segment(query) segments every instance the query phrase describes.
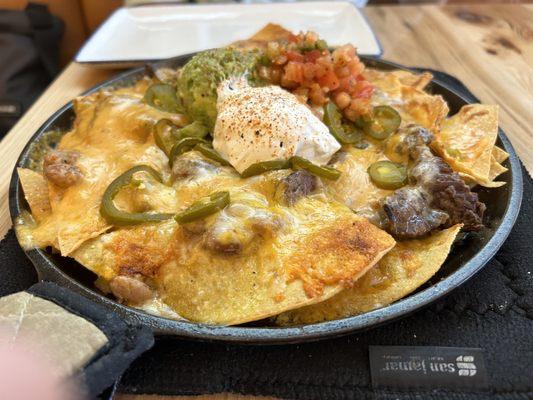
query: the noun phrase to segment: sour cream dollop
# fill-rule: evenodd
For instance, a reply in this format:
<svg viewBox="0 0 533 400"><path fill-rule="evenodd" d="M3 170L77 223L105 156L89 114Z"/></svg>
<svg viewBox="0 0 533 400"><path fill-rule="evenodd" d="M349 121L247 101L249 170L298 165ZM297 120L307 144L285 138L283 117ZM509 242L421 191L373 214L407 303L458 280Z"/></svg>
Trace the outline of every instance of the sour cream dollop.
<svg viewBox="0 0 533 400"><path fill-rule="evenodd" d="M328 128L303 104L292 94L277 86L251 87L244 78L234 80L226 80L218 86L217 115L214 131L213 147L240 173L253 164L260 162L279 159L287 160L296 155L304 158L318 165L325 165L341 146L329 132Z"/></svg>

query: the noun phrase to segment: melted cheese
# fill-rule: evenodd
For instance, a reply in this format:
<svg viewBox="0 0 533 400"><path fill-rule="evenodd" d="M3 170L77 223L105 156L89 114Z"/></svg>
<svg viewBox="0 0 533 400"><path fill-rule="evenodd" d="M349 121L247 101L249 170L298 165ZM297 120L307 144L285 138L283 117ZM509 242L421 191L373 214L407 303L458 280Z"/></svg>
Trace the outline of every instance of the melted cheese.
<svg viewBox="0 0 533 400"><path fill-rule="evenodd" d="M83 174L83 180L66 190L50 186L51 213L34 229L19 228L20 232L41 246L51 245L72 256L107 282L122 274L141 274L156 291L160 299L179 315L197 321L226 324L240 323L266 317L287 310L327 299L350 285L381 258L394 244L394 240L366 219L374 216L378 202L389 193L374 186L366 171L372 162L385 158L381 142L371 142L369 149L359 150L347 145L345 159L334 166L343 171L339 181L323 181L316 194L302 198L292 207L284 206L280 182L292 171L286 170L275 171L244 179L231 167L218 164L193 150L175 158L172 172L166 156L155 144L150 128L158 119L172 117L178 125L184 123L183 117L169 115L143 104L142 94L149 82L143 81L133 88L95 94L78 100L76 104L77 118L73 130L62 138L58 148L80 152L78 166ZM234 163L242 168L252 163L300 155L318 164L325 164L340 147L321 122L290 94L278 88L264 88L256 102L245 96L257 93L250 88L241 88L238 94L222 96L220 114L215 133L215 147L229 159L247 154ZM162 173L164 185L143 172L135 174L132 183L121 191L115 202L119 208L134 212L149 211L173 213L181 211L200 198L221 190L229 190L232 202L226 209L202 220L196 225L180 226L173 219L157 224L110 228L99 212L103 192L112 180L128 169L146 163ZM233 240L243 247L234 255L217 250ZM242 116L253 114L264 134L257 135L255 125ZM145 311L163 313L161 305L145 304ZM230 114L242 135L230 130ZM246 113L242 108L247 104L252 106ZM272 107L262 108L275 98ZM212 246L213 238L220 242ZM246 144L246 137L254 144Z"/></svg>
<svg viewBox="0 0 533 400"><path fill-rule="evenodd" d="M357 149L351 146L345 146L343 150L345 153L339 156L339 160L332 165L341 171L341 175L339 179L335 181L327 181L326 183L329 194L338 201L346 205L358 214L366 217L375 222L378 222L377 210L381 207L379 202L392 193L392 191L378 188L371 180L367 171L370 165L374 162L387 159L383 150L383 144L373 140L366 149Z"/></svg>
<svg viewBox="0 0 533 400"><path fill-rule="evenodd" d="M316 164L324 166L340 148L339 143L333 138L328 129L306 106L300 103L294 95L277 86L249 87L244 79L236 81L225 81L220 86L217 106L218 114L215 126L213 146L222 155L241 173L249 166L259 162L280 159L287 160L291 157L297 155L307 159Z"/></svg>
<svg viewBox="0 0 533 400"><path fill-rule="evenodd" d="M73 130L64 135L57 147L62 150L75 151L80 154L77 164L83 175L83 180L65 190L49 184L51 206L53 213L38 226L33 235L38 246L53 245L59 249L62 255L68 255L85 241L99 235L109 229L110 225L101 217L99 210L103 192L112 180L131 167L141 164L147 164L160 171L165 179L170 176L167 157L155 145L150 127L161 118L172 118L176 123L184 124L183 117L162 112L143 103L141 99L149 81L141 80L136 86L112 91L103 91L75 100L75 108L77 116Z"/></svg>

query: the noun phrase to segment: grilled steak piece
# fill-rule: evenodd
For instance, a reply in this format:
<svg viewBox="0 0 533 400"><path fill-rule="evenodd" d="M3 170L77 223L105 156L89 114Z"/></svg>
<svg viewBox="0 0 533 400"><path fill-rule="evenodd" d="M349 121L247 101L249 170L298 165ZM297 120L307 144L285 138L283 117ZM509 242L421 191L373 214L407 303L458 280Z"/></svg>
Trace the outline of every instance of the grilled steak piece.
<svg viewBox="0 0 533 400"><path fill-rule="evenodd" d="M482 217L486 206L478 200L478 195L470 190L458 174L451 169L441 158L433 154L428 146L432 138L431 133L422 127L415 125L410 125L401 129L400 134L404 135L402 151L407 151L414 164L409 175L413 185L398 190L392 195L386 198L383 204L385 219L385 228L392 234L399 238L413 238L422 236L441 226L447 227L463 222L465 231L474 231L482 228Z"/></svg>
<svg viewBox="0 0 533 400"><path fill-rule="evenodd" d="M80 180L83 176L80 170L75 164L80 155L77 152L56 150L52 150L46 154L43 160L43 171L45 176L49 181L62 188L70 187Z"/></svg>
<svg viewBox="0 0 533 400"><path fill-rule="evenodd" d="M444 211L449 217L445 225L447 227L460 223L464 224L463 230L467 231L475 231L483 228L482 217L486 207L483 203L479 201L477 193L472 192L458 174L452 170L450 166L444 162L441 158L433 155L428 148L420 153L418 160L418 164L412 169L411 175L427 192L431 197L430 206L437 209Z"/></svg>
<svg viewBox="0 0 533 400"><path fill-rule="evenodd" d="M392 195L387 197L384 202L383 207L388 220L387 229L393 236L404 239L410 239L423 236L445 223L448 218L447 214L441 211L431 208L424 192L418 187L408 187L399 189Z"/></svg>
<svg viewBox="0 0 533 400"><path fill-rule="evenodd" d="M288 205L293 205L301 198L307 196L315 191L317 187L317 178L313 175L305 170L299 170L292 173L286 177L283 181L285 185L284 196L286 201Z"/></svg>

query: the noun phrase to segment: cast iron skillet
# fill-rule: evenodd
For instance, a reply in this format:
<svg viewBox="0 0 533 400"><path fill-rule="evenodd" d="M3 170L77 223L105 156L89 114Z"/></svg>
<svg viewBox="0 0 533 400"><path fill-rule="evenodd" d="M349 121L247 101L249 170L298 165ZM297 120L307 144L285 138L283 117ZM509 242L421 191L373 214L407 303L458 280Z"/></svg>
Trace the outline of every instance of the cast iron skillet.
<svg viewBox="0 0 533 400"><path fill-rule="evenodd" d="M25 252L36 268L40 280L51 281L79 293L117 313L130 322L142 324L151 328L155 334L164 334L204 340L217 340L244 343L293 343L338 336L359 330L367 329L408 314L438 299L463 283L477 272L491 259L507 237L519 212L522 194L522 179L520 163L509 141L500 129L498 143L511 155L505 165L509 170L498 179L508 182L504 187L489 190L481 188L478 192L482 201L487 204L486 219L487 229L480 234L470 234L458 242L437 275L413 294L386 307L360 315L344 319L296 327L281 328L269 326L266 321L240 326L225 327L171 320L151 315L120 304L102 294L94 285L95 275L71 259L62 257L40 249L33 249ZM29 161L31 143L41 138L44 133L51 130L68 131L75 117L71 101L50 117L38 130L25 147L17 162L16 167L26 167ZM465 104L475 102L475 98L465 93L460 82L451 80L443 81L442 76L433 80L428 90L445 98L453 115ZM23 210L28 210L15 168L10 185L10 212L14 222ZM102 88L128 86L144 75L144 68L137 68L120 75L86 92L91 93ZM390 62L369 58L362 58L367 65L385 70L406 68ZM153 64L154 68L165 67L177 67L183 65L194 54L190 54Z"/></svg>

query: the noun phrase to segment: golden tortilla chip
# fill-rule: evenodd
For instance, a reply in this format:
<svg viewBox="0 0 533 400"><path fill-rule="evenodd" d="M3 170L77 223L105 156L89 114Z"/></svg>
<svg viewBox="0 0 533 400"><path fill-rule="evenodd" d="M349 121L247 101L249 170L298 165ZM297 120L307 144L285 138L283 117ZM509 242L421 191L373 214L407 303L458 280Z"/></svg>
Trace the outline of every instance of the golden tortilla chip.
<svg viewBox="0 0 533 400"><path fill-rule="evenodd" d="M161 289L165 294L162 299L185 318L193 321L226 325L238 324L270 317L284 311L323 301L338 293L349 282L355 280L377 262L394 244L394 240L364 219L355 216L349 220L338 221L314 232L306 234L302 232L292 236L289 241L277 240L275 244L258 249L254 255L238 259L214 257L206 252L195 253L185 265L174 262L163 266L161 273ZM278 248L277 255L273 248Z"/></svg>
<svg viewBox="0 0 533 400"><path fill-rule="evenodd" d="M370 68L366 68L362 75L378 89L384 92L391 97L400 98L401 94L402 87L404 86L396 74L392 71L384 71Z"/></svg>
<svg viewBox="0 0 533 400"><path fill-rule="evenodd" d="M401 87L410 87L419 90L423 90L432 79L433 75L428 72L423 72L422 74L418 74L403 70L398 70L386 71L369 68L367 68L363 73L366 79L370 81L380 89L394 96L401 96Z"/></svg>
<svg viewBox="0 0 533 400"><path fill-rule="evenodd" d="M497 163L503 163L509 156L509 155L506 151L501 148L497 146L494 146L492 151L492 155Z"/></svg>
<svg viewBox="0 0 533 400"><path fill-rule="evenodd" d="M284 39L288 39L292 33L281 26L273 23L269 23L251 37L249 39L237 41L231 44L231 46L240 49L244 50L261 49L266 49L268 42L275 41L279 41Z"/></svg>
<svg viewBox="0 0 533 400"><path fill-rule="evenodd" d="M357 281L353 288L348 289L321 303L284 313L275 318L275 322L279 325L294 325L314 323L347 317L370 311L388 305L412 292L432 277L439 269L444 262L457 235L461 228L461 224L436 233L425 239L398 242L395 247L380 260L378 264Z"/></svg>
<svg viewBox="0 0 533 400"><path fill-rule="evenodd" d="M58 243L59 249L62 255L69 255L86 241L99 236L109 230L112 226L107 224L103 224L96 220L87 220L81 225L74 225L65 227L58 232Z"/></svg>
<svg viewBox="0 0 533 400"><path fill-rule="evenodd" d="M496 159L497 158L493 157L491 159L491 164L489 174L489 180L492 181L497 177L508 170L507 168L502 166Z"/></svg>
<svg viewBox="0 0 533 400"><path fill-rule="evenodd" d="M74 185L65 189L52 186L48 190L52 211L49 224L37 226L34 235L43 243L56 243L63 257L69 255L86 241L95 238L112 227L100 214L99 210L104 191L114 178L135 165L142 164L151 165L166 177L170 174L167 158L154 143L151 131L153 124L160 119L165 118L175 119L180 115L165 113L142 102L142 88L146 89L147 81L142 79L132 88L98 92L75 100L76 119L72 130L63 136L58 145L59 150L76 152L80 155L76 164L84 177Z"/></svg>
<svg viewBox="0 0 533 400"><path fill-rule="evenodd" d="M429 83L433 79L433 75L428 72L424 72L420 74L416 74L409 71L401 70L397 70L392 72L399 80L403 85L412 87L418 90L423 90Z"/></svg>
<svg viewBox="0 0 533 400"><path fill-rule="evenodd" d="M332 296L357 279L377 262L396 243L392 237L338 203L328 203L309 198L300 200L295 206L284 210L299 221L296 226L280 230L273 237L257 238L248 250L240 254L228 255L206 249L201 235L191 235L172 220L159 224L151 224L113 231L83 245L73 255L83 265L109 280L118 273L140 273L151 278L162 300L181 316L191 321L229 325L266 318L287 310L322 301Z"/></svg>
<svg viewBox="0 0 533 400"><path fill-rule="evenodd" d="M50 214L51 210L48 189L48 183L42 174L26 168L17 168L17 170L23 191L26 199L30 207L33 216L37 222L41 222L44 218Z"/></svg>
<svg viewBox="0 0 533 400"><path fill-rule="evenodd" d="M269 41L277 41L289 38L292 34L291 32L280 25L272 23L269 23L249 38L252 40L268 42Z"/></svg>
<svg viewBox="0 0 533 400"><path fill-rule="evenodd" d="M435 132L440 128L440 125L448 113L448 106L442 96L428 94L422 90L432 80L432 75L428 73L418 74L400 70L386 71L368 69L364 71L364 75L378 90L372 99L373 105L391 105L398 110L402 118L402 124L416 123Z"/></svg>
<svg viewBox="0 0 533 400"><path fill-rule="evenodd" d="M438 132L442 123L447 115L449 111L448 105L442 96L438 95L430 95L418 89L407 87L402 88L402 97L405 102L404 109L408 115L407 119L405 113L401 113L404 123L416 123L434 132Z"/></svg>
<svg viewBox="0 0 533 400"><path fill-rule="evenodd" d="M500 175L508 170L495 160L497 159L493 156L491 158L491 165L489 175L489 179L485 181L480 180L475 178L470 175L460 172L458 173L468 185L472 187L478 185L490 188L495 188L500 187L506 184L506 182L500 181L494 181L494 179Z"/></svg>
<svg viewBox="0 0 533 400"><path fill-rule="evenodd" d="M432 146L455 171L464 173L471 176L480 184L491 181L490 175L492 155L498 131L498 106L477 104L473 104L462 107L458 113L444 121L440 132L436 133ZM498 157L503 157L498 151Z"/></svg>
<svg viewBox="0 0 533 400"><path fill-rule="evenodd" d="M394 191L378 188L370 178L368 171L369 166L377 161L386 159L385 155L380 145L377 145L371 142L366 149L358 149L350 145L344 146L342 152L338 153L332 165L342 173L337 180L328 180L324 183L330 192L336 200L347 206L359 215L371 217L374 213L374 207L379 207L377 204Z"/></svg>

